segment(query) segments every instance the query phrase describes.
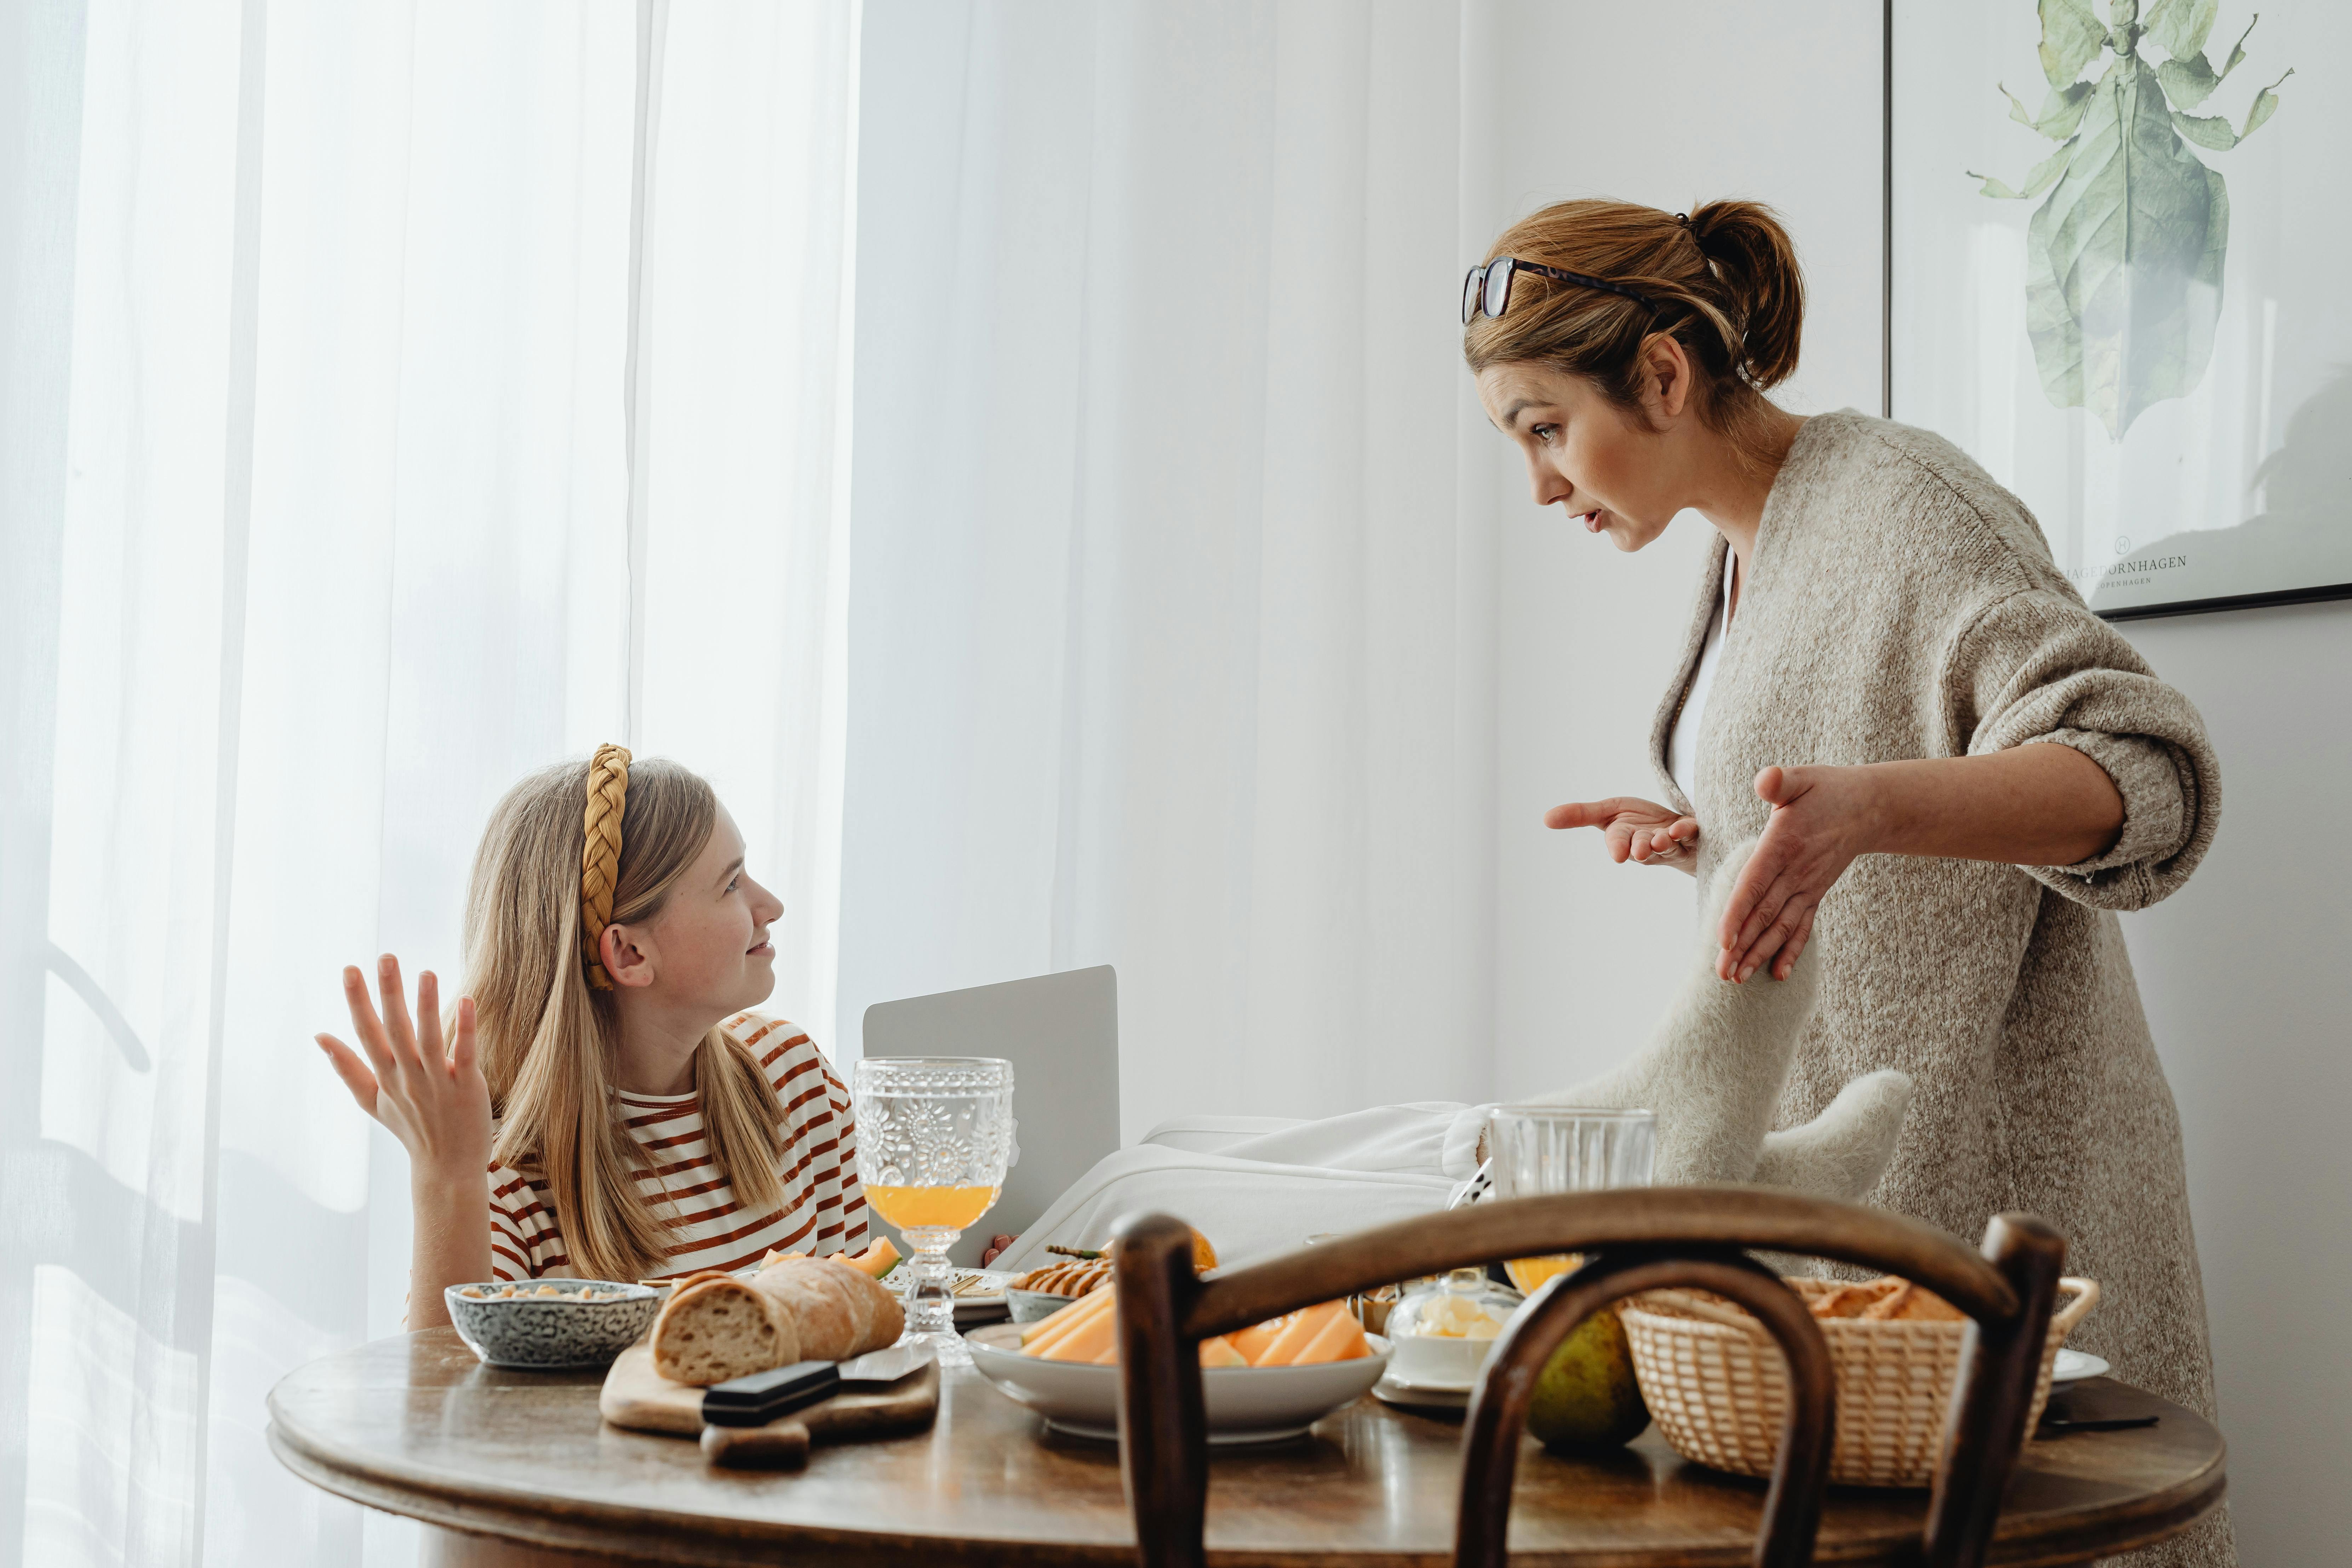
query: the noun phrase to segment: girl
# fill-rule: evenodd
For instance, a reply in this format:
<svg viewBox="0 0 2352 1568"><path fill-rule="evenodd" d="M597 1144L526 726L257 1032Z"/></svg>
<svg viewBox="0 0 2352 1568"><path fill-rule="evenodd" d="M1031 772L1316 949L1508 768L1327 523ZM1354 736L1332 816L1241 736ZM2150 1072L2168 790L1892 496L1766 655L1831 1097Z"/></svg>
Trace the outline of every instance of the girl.
<svg viewBox="0 0 2352 1568"><path fill-rule="evenodd" d="M379 960L380 1017L358 968L343 972L347 1003L364 1058L329 1034L316 1038L361 1107L388 1128L410 1153L415 1221L410 1324L418 1328L447 1323L444 1288L487 1279L588 1278L621 1280L753 1263L773 1247L819 1254L861 1247L866 1230L848 1094L805 1033L750 1010L774 988L768 930L782 905L745 873L743 839L707 783L682 767L606 744L590 763L560 764L524 779L497 806L477 854L464 927L467 983L445 1037L435 974L421 974L413 1026L395 957Z"/></svg>

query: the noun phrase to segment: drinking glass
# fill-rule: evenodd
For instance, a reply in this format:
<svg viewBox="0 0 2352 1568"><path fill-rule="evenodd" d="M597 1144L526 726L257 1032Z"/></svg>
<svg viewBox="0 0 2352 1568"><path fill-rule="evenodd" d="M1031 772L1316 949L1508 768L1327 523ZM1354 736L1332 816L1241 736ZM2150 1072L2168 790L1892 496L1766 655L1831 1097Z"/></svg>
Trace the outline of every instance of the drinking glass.
<svg viewBox="0 0 2352 1568"><path fill-rule="evenodd" d="M1542 1106L1500 1106L1489 1115L1489 1170L1495 1198L1504 1198L1652 1184L1655 1150L1655 1115L1646 1109L1623 1110ZM1575 1255L1556 1256L1509 1260L1504 1265L1514 1284L1529 1294L1549 1279L1577 1266Z"/></svg>
<svg viewBox="0 0 2352 1568"><path fill-rule="evenodd" d="M927 1344L943 1366L971 1365L970 1352L953 1328L953 1270L945 1255L961 1235L987 1213L1000 1194L1013 1142L1013 1066L1004 1059L978 1058L868 1058L856 1064L854 1097L861 1180L868 1208L898 1231L908 1247L907 1331L899 1342Z"/></svg>

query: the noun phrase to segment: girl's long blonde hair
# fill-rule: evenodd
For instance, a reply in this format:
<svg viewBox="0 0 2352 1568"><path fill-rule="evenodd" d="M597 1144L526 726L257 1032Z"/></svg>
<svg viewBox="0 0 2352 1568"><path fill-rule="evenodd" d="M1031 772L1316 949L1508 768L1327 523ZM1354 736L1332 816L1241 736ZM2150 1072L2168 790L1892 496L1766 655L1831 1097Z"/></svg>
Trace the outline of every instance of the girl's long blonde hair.
<svg viewBox="0 0 2352 1568"><path fill-rule="evenodd" d="M630 1280L667 1272L669 1225L635 1186L646 1157L625 1127L613 1077L620 1027L615 992L591 988L581 908L584 809L593 763L567 763L535 773L510 790L492 814L475 860L465 923L465 973L477 1009L483 1067L499 1125L493 1158L544 1184L574 1270L583 1277ZM655 758L628 764L620 853L609 918L623 925L651 920L708 842L719 818L716 797L707 782L677 763ZM711 1161L747 1212L766 1214L782 1205L781 1108L751 1049L715 1026L696 1048L694 1080Z"/></svg>

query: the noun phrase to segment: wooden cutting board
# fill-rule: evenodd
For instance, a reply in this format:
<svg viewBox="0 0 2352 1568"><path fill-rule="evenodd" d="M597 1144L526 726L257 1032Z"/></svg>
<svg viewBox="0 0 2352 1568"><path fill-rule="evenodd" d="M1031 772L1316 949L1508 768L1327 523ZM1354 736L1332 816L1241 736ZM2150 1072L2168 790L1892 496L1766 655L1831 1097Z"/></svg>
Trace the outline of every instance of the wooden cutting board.
<svg viewBox="0 0 2352 1568"><path fill-rule="evenodd" d="M664 1379L653 1368L650 1345L642 1342L623 1352L610 1370L600 1394L599 1411L607 1423L630 1429L698 1438L710 1462L732 1468L796 1468L805 1464L809 1448L816 1444L866 1440L926 1430L935 1422L939 1401L939 1370L935 1361L890 1384L861 1385L759 1427L706 1426L701 1415L702 1388Z"/></svg>

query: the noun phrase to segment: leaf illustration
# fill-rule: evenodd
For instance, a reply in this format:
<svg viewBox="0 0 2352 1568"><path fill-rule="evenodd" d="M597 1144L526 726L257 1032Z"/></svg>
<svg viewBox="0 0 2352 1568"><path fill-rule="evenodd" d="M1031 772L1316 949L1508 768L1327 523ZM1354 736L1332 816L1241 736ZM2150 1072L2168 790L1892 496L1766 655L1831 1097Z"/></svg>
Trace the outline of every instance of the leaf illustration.
<svg viewBox="0 0 2352 1568"><path fill-rule="evenodd" d="M2109 26L2101 27L2085 0L2039 0L2042 63L2051 89L2038 115L2005 89L2011 119L2062 144L2031 171L2021 189L1971 171L1990 199L2029 199L2048 192L2028 224L2028 331L2046 394L2055 405L2086 407L2118 441L2142 411L2196 388L2211 356L2226 260L2230 213L2225 180L2190 151L2190 142L2221 153L2234 148L2275 114L2283 77L2255 96L2242 127L2192 113L2244 59L2251 21L2217 72L2202 51L2218 12L2218 0L2155 0L2142 26L2139 0L2108 0ZM2093 82L2077 79L2105 47L2115 62ZM2154 63L2138 53L2142 38L2152 38L2172 57Z"/></svg>
<svg viewBox="0 0 2352 1568"><path fill-rule="evenodd" d="M2233 132L2225 118L2188 116L2176 111L2170 116L2175 127L2184 138L2216 151L2231 151L2274 114L2279 103L2275 89L2294 73L2292 69L2256 95L2242 128Z"/></svg>
<svg viewBox="0 0 2352 1568"><path fill-rule="evenodd" d="M2245 58L2244 41L2252 33L2257 16L2241 36L2222 68L2216 73L2200 51L2182 56L2177 50L2175 58L2159 63L2155 68L2174 107L2185 110L2198 108Z"/></svg>
<svg viewBox="0 0 2352 1568"><path fill-rule="evenodd" d="M2062 140L2074 135L2094 85L2088 82L2077 82L2050 90L2038 117L2029 115L2021 102L2003 86L2000 89L2011 104L2011 119L2053 140Z"/></svg>
<svg viewBox="0 0 2352 1568"><path fill-rule="evenodd" d="M2074 148L2071 141L2030 172L2024 188L2013 190L1997 178L1969 170L1970 176L1984 181L1980 194L1997 199L2029 199L2044 192L2062 175L2074 153Z"/></svg>
<svg viewBox="0 0 2352 1568"><path fill-rule="evenodd" d="M2158 0L2147 16L2147 32L2176 60L2200 54L2218 13L2219 0Z"/></svg>
<svg viewBox="0 0 2352 1568"><path fill-rule="evenodd" d="M2099 24L2087 0L2038 0L2042 37L2038 53L2049 84L2056 89L2073 83L2084 68L2109 40L2106 29Z"/></svg>
<svg viewBox="0 0 2352 1568"><path fill-rule="evenodd" d="M2209 362L2218 314L2228 229L2226 185L2181 142L2154 69L2136 56L2123 57L2098 82L2085 110L2081 135L2064 174L2029 225L2029 329L2047 395L2058 406L2086 406L2117 439L2145 408L2193 389Z"/></svg>

